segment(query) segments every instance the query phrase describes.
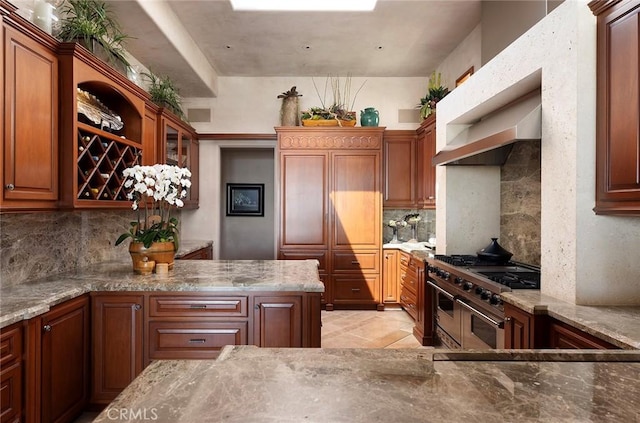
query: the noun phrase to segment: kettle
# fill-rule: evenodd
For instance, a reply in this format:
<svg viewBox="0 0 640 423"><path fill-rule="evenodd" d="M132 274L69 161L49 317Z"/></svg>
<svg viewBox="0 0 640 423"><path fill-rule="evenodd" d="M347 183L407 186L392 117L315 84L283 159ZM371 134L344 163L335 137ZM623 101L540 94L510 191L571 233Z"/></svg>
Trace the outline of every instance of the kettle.
<svg viewBox="0 0 640 423"><path fill-rule="evenodd" d="M361 112L360 122L362 127L367 127L365 126L373 127L377 127L379 122L379 112L373 107L363 109L365 110Z"/></svg>

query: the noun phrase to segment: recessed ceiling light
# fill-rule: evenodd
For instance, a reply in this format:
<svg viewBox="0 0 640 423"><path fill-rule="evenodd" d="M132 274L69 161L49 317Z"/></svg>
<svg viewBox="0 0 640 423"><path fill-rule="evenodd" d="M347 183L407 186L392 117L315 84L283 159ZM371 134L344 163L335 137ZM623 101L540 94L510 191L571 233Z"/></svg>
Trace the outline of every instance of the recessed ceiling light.
<svg viewBox="0 0 640 423"><path fill-rule="evenodd" d="M230 0L234 10L239 11L340 11L370 11L374 10L377 0L329 0L313 1L291 0Z"/></svg>

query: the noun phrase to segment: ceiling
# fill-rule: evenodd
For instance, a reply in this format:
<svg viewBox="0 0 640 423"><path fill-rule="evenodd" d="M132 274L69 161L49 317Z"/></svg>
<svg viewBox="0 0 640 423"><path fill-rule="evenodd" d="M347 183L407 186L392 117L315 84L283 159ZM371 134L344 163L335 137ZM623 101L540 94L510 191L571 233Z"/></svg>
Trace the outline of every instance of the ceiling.
<svg viewBox="0 0 640 423"><path fill-rule="evenodd" d="M379 0L374 12L234 12L228 0L153 0L110 0L110 5L125 33L134 38L127 42L127 50L156 74L165 74L171 77L185 97L203 97L215 95L216 76L308 76L347 75L373 77L399 77L426 76L480 23L481 11L480 0L409 0Z"/></svg>

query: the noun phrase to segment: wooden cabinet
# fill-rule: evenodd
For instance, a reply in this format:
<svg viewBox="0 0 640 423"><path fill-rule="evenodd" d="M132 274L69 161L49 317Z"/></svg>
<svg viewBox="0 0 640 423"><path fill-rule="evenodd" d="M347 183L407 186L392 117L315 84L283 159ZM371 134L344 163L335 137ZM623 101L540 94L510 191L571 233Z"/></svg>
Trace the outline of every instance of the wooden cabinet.
<svg viewBox="0 0 640 423"><path fill-rule="evenodd" d="M505 320L504 332L505 348L510 349L528 349L537 347L534 340L534 316L509 304L504 304Z"/></svg>
<svg viewBox="0 0 640 423"><path fill-rule="evenodd" d="M187 260L213 260L213 254L212 245L208 245L210 246L193 251L189 253L176 258L176 259Z"/></svg>
<svg viewBox="0 0 640 423"><path fill-rule="evenodd" d="M88 296L84 295L52 308L49 312L42 316L41 323L42 332L41 351L41 422L69 422L79 415L86 406L89 396L89 335L90 331L89 300Z"/></svg>
<svg viewBox="0 0 640 423"><path fill-rule="evenodd" d="M18 422L23 421L23 397L22 393L23 385L23 364L22 360L23 350L23 330L21 322L16 324L0 329L0 423Z"/></svg>
<svg viewBox="0 0 640 423"><path fill-rule="evenodd" d="M254 299L254 344L261 347L271 347L275 348L290 347L302 347L302 298L299 296L256 296Z"/></svg>
<svg viewBox="0 0 640 423"><path fill-rule="evenodd" d="M158 131L160 135L160 161L167 164L188 168L192 174L191 179L192 185L188 192L187 196L184 200L185 208L197 208L199 199L199 146L196 132L193 128L181 120L171 112L164 108L159 108L158 120L160 127Z"/></svg>
<svg viewBox="0 0 640 423"><path fill-rule="evenodd" d="M436 201L435 184L435 167L432 163L432 160L435 155L436 141L436 114L433 113L423 121L417 132L416 148L417 164L417 208L430 209L435 208Z"/></svg>
<svg viewBox="0 0 640 423"><path fill-rule="evenodd" d="M640 215L640 148L638 141L640 134L640 0L597 0L588 4L597 16L597 98L598 110L596 124L596 204L594 210L597 214L617 214Z"/></svg>
<svg viewBox="0 0 640 423"><path fill-rule="evenodd" d="M143 369L143 311L144 299L143 295L128 293L91 293L92 322L92 375L91 404L105 405L112 401Z"/></svg>
<svg viewBox="0 0 640 423"><path fill-rule="evenodd" d="M0 210L55 209L57 205L59 191L58 186L58 60L55 53L55 40L23 30L11 19L5 17L2 24L3 54L3 94L2 117L3 147L0 153L3 169L0 175L2 182L2 196L0 200Z"/></svg>
<svg viewBox="0 0 640 423"><path fill-rule="evenodd" d="M434 309L434 299L432 295L433 290L427 288L426 281L426 272L424 262L418 261L418 265L416 270L417 280L417 288L416 305L417 309L415 323L413 331L414 336L422 345L429 346L434 345L435 328L433 323Z"/></svg>
<svg viewBox="0 0 640 423"><path fill-rule="evenodd" d="M60 115L61 136L60 155L60 205L64 208L131 208L131 203L126 197L122 172L125 168L142 163L144 138L145 103L146 93L119 73L98 59L77 43L62 43L59 48L61 110ZM96 109L105 110L99 116L95 114Z"/></svg>
<svg viewBox="0 0 640 423"><path fill-rule="evenodd" d="M386 130L384 134L383 164L384 174L383 206L391 208L415 208L417 204L417 182L416 135L416 131L408 130Z"/></svg>
<svg viewBox="0 0 640 423"><path fill-rule="evenodd" d="M380 280L381 258L381 169L382 128L321 128L277 127L276 131L278 135L280 167L281 206L279 244L279 258L292 257L303 259L325 257L325 271L319 271L325 286L323 301L327 310L332 310L336 306L343 308L374 308L383 306Z"/></svg>
<svg viewBox="0 0 640 423"><path fill-rule="evenodd" d="M589 334L557 320L553 319L549 324L548 335L548 347L559 349L617 349L619 348L603 340Z"/></svg>
<svg viewBox="0 0 640 423"><path fill-rule="evenodd" d="M417 267L416 262L409 253L400 250L399 255L399 266L398 264L399 274L398 278L400 286L400 303L402 307L415 321L418 315L418 300L417 296L418 278Z"/></svg>
<svg viewBox="0 0 640 423"><path fill-rule="evenodd" d="M382 288L383 296L383 302L385 307L398 304L399 300L399 291L398 274L399 272L398 263L400 251L395 249L383 249L383 265L382 278L383 290Z"/></svg>

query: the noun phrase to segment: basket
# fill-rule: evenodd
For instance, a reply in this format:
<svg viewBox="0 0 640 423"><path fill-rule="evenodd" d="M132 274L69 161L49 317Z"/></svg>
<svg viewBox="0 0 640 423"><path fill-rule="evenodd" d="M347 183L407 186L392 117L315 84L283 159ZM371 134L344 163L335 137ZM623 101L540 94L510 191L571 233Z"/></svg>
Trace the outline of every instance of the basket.
<svg viewBox="0 0 640 423"><path fill-rule="evenodd" d="M302 126L311 127L327 127L338 126L338 121L335 119L320 119L316 120L310 119L302 119Z"/></svg>

